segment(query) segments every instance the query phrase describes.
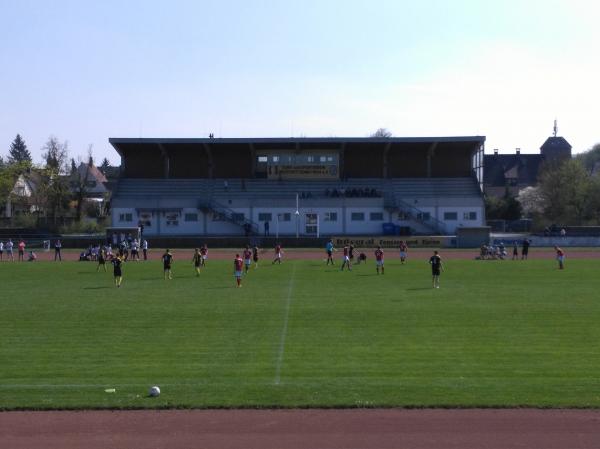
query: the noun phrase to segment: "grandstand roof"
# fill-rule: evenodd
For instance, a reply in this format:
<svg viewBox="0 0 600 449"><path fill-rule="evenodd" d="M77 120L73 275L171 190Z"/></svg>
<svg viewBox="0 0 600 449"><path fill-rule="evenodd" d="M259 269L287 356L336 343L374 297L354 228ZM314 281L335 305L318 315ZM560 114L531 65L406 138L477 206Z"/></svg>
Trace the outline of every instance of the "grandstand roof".
<svg viewBox="0 0 600 449"><path fill-rule="evenodd" d="M386 144L391 143L395 144L410 143L446 143L483 144L485 141L485 136L457 136L455 137L384 137L380 138L368 137L293 137L283 138L273 137L243 138L109 138L109 143L120 153L120 145L125 144L129 146L133 144L207 144L215 145L224 144L278 144L282 145L311 144L338 144L353 143Z"/></svg>

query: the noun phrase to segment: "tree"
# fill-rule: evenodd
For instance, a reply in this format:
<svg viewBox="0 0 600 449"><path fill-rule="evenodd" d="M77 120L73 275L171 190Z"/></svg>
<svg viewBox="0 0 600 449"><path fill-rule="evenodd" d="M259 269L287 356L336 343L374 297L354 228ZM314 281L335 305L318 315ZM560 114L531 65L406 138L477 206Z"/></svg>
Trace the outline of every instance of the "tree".
<svg viewBox="0 0 600 449"><path fill-rule="evenodd" d="M524 215L531 218L536 215L542 214L544 210L545 202L539 187L529 186L519 191L517 196L517 200L520 204Z"/></svg>
<svg viewBox="0 0 600 449"><path fill-rule="evenodd" d="M74 158L71 158L70 163L70 174L72 175L76 173L77 169L77 165Z"/></svg>
<svg viewBox="0 0 600 449"><path fill-rule="evenodd" d="M86 184L89 172L91 167L88 162L88 164L84 164L71 175L71 184L73 191L73 198L76 202L76 217L78 221L81 220L82 212L85 199L87 196L87 184Z"/></svg>
<svg viewBox="0 0 600 449"><path fill-rule="evenodd" d="M90 167L94 166L93 151L93 145L91 144L89 144L88 149L88 166Z"/></svg>
<svg viewBox="0 0 600 449"><path fill-rule="evenodd" d="M486 216L489 219L495 219L508 220L510 221L520 219L522 215L522 211L520 203L513 197L507 189L504 195L502 198L488 197L485 198Z"/></svg>
<svg viewBox="0 0 600 449"><path fill-rule="evenodd" d="M42 149L46 151L43 154L46 164L46 168L53 171L58 175L66 170L66 162L68 158L68 146L67 142L61 143L55 136L51 136Z"/></svg>
<svg viewBox="0 0 600 449"><path fill-rule="evenodd" d="M370 135L370 137L375 138L387 138L392 137L392 133L388 130L385 128L378 128L374 133Z"/></svg>
<svg viewBox="0 0 600 449"><path fill-rule="evenodd" d="M600 162L600 143L598 143L589 150L581 153L576 156L576 159L581 162L584 167L591 173L594 169L597 163Z"/></svg>
<svg viewBox="0 0 600 449"><path fill-rule="evenodd" d="M102 173L106 175L107 170L110 168L110 163L106 157L105 157L102 162L99 168Z"/></svg>
<svg viewBox="0 0 600 449"><path fill-rule="evenodd" d="M8 163L11 164L27 162L30 165L32 161L31 155L24 141L18 133L15 138L11 144L9 151Z"/></svg>
<svg viewBox="0 0 600 449"><path fill-rule="evenodd" d="M543 166L539 178L539 186L544 205L544 213L546 217L555 223L565 224L582 224L584 220L592 215L591 206L592 181L589 173L580 160L572 159L559 164L550 164Z"/></svg>
<svg viewBox="0 0 600 449"><path fill-rule="evenodd" d="M57 217L68 207L70 199L70 193L67 181L61 174L67 171L68 152L67 147L67 142L61 143L55 136L51 136L43 148L44 152L43 156L46 162L42 184L43 188L42 192L46 199L47 209L52 212L55 222Z"/></svg>

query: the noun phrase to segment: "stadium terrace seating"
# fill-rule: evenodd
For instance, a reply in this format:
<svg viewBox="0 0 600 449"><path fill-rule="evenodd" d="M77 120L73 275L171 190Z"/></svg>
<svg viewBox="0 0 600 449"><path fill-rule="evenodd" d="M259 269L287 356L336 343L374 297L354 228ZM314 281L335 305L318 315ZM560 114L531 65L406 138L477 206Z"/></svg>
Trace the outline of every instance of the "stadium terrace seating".
<svg viewBox="0 0 600 449"><path fill-rule="evenodd" d="M258 179L239 180L211 179L130 179L124 178L119 181L116 196L120 198L141 198L171 196L169 197L211 199L221 201L230 199L293 198L298 193L310 194L311 199L327 198L326 192L335 190L339 192L363 189L375 189L380 195L391 194L398 199L424 197L467 197L480 195L476 181L471 178L414 178L376 179L355 178L344 181L336 180L287 180L281 181Z"/></svg>
<svg viewBox="0 0 600 449"><path fill-rule="evenodd" d="M461 197L480 196L479 188L475 179L471 178L396 178L390 180L391 190L397 198L432 197Z"/></svg>

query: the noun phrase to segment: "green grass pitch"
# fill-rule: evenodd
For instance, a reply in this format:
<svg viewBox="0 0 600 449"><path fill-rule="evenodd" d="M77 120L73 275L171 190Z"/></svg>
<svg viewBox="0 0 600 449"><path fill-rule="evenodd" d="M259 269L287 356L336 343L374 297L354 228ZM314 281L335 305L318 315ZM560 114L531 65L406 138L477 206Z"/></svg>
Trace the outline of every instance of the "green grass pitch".
<svg viewBox="0 0 600 449"><path fill-rule="evenodd" d="M388 257L385 276L376 276L373 260L346 273L324 265L322 261L286 261L279 267L264 263L248 274L241 289L235 289L231 261L211 261L197 279L189 261L175 261L173 281L163 281L159 262L125 263L123 288L113 288L112 271L96 273L96 263L1 263L0 340L0 408L291 407L390 407L394 406L441 407L600 407L600 260L570 260L562 273L551 260L509 261L447 261L439 291L431 288L428 261L414 257L404 267ZM159 385L163 391L159 399L146 397L151 385Z"/></svg>

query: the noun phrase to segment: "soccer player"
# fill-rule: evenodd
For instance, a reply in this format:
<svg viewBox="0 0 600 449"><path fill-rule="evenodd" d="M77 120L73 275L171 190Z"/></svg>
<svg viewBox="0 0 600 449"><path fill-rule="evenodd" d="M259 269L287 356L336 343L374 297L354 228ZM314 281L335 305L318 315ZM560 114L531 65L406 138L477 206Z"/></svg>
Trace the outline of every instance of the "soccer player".
<svg viewBox="0 0 600 449"><path fill-rule="evenodd" d="M208 253L208 249L206 243L205 243L201 246L200 250L201 256L201 266L205 268Z"/></svg>
<svg viewBox="0 0 600 449"><path fill-rule="evenodd" d="M526 260L528 257L528 252L530 244L530 242L528 239L524 239L522 243L522 253L521 251L522 257L521 255L521 260Z"/></svg>
<svg viewBox="0 0 600 449"><path fill-rule="evenodd" d="M168 279L171 280L172 278L172 267L173 257L169 249L166 249L166 250L162 257L164 273L164 279L166 280L168 275Z"/></svg>
<svg viewBox="0 0 600 449"><path fill-rule="evenodd" d="M517 241L514 241L513 244L513 249L512 260L518 260L519 253L518 252L518 245Z"/></svg>
<svg viewBox="0 0 600 449"><path fill-rule="evenodd" d="M142 242L142 249L144 261L147 261L148 243L148 242L145 238Z"/></svg>
<svg viewBox="0 0 600 449"><path fill-rule="evenodd" d="M556 246L554 248L556 252L556 258L558 262L559 266L559 269L564 269L564 262L565 254L563 250L560 247Z"/></svg>
<svg viewBox="0 0 600 449"><path fill-rule="evenodd" d="M0 261L4 260L3 259L4 245L4 244L1 240L0 242Z"/></svg>
<svg viewBox="0 0 600 449"><path fill-rule="evenodd" d="M126 240L122 240L120 244L119 251L119 255L123 262L127 261L129 256L129 254L128 245Z"/></svg>
<svg viewBox="0 0 600 449"><path fill-rule="evenodd" d="M253 260L255 264L255 268L259 267L258 266L259 256L259 249L255 244L252 249L252 254Z"/></svg>
<svg viewBox="0 0 600 449"><path fill-rule="evenodd" d="M115 286L119 288L121 286L122 280L122 261L121 257L117 256L117 257L113 258L111 262L113 265L113 269Z"/></svg>
<svg viewBox="0 0 600 449"><path fill-rule="evenodd" d="M134 239L131 244L131 255L132 261L134 260L138 261L140 260L139 255L139 243L137 239Z"/></svg>
<svg viewBox="0 0 600 449"><path fill-rule="evenodd" d="M21 239L18 245L18 261L24 261L24 256L25 246L26 246L24 241Z"/></svg>
<svg viewBox="0 0 600 449"><path fill-rule="evenodd" d="M277 262L280 264L281 264L283 251L281 245L278 243L275 248L275 258L272 263L272 264L276 264L274 263Z"/></svg>
<svg viewBox="0 0 600 449"><path fill-rule="evenodd" d="M401 264L403 264L406 262L407 256L408 248L407 244L403 241L400 241L399 250L400 248L400 256Z"/></svg>
<svg viewBox="0 0 600 449"><path fill-rule="evenodd" d="M332 256L334 249L334 245L332 240L329 240L326 245L327 260L326 265L329 265L330 262L332 266L333 264L334 266L334 261Z"/></svg>
<svg viewBox="0 0 600 449"><path fill-rule="evenodd" d="M343 251L342 262L341 270L342 272L347 265L348 271L351 271L351 262L349 256L349 248L347 245L343 247Z"/></svg>
<svg viewBox="0 0 600 449"><path fill-rule="evenodd" d="M432 278L433 288L439 288L439 277L442 270L443 272L443 266L441 258L437 250L435 250L433 256L428 260L431 266L432 272Z"/></svg>
<svg viewBox="0 0 600 449"><path fill-rule="evenodd" d="M62 244L60 240L56 240L54 246L55 252L54 257L54 261L58 260L57 259L57 257L59 261L62 261L61 252Z"/></svg>
<svg viewBox="0 0 600 449"><path fill-rule="evenodd" d="M14 261L13 248L14 245L11 239L9 239L5 246L6 251L7 253L7 257L9 257L11 261Z"/></svg>
<svg viewBox="0 0 600 449"><path fill-rule="evenodd" d="M381 268L381 273L383 276L384 272L384 253L380 246L378 246L374 253L376 261L376 269L378 276Z"/></svg>
<svg viewBox="0 0 600 449"><path fill-rule="evenodd" d="M97 270L97 273L102 265L103 268L105 273L107 271L106 266L106 261L107 257L105 249L101 247L98 253L98 264L96 272Z"/></svg>
<svg viewBox="0 0 600 449"><path fill-rule="evenodd" d="M249 269L251 265L252 256L252 252L249 245L247 245L243 252L243 256L245 269L245 273L248 273Z"/></svg>
<svg viewBox="0 0 600 449"><path fill-rule="evenodd" d="M193 256L192 261L195 267L196 275L197 277L200 276L200 270L202 258L199 248L196 248Z"/></svg>
<svg viewBox="0 0 600 449"><path fill-rule="evenodd" d="M234 275L236 279L237 285L238 288L242 287L241 280L242 276L242 272L243 262L239 254L236 254L236 256L234 260Z"/></svg>

